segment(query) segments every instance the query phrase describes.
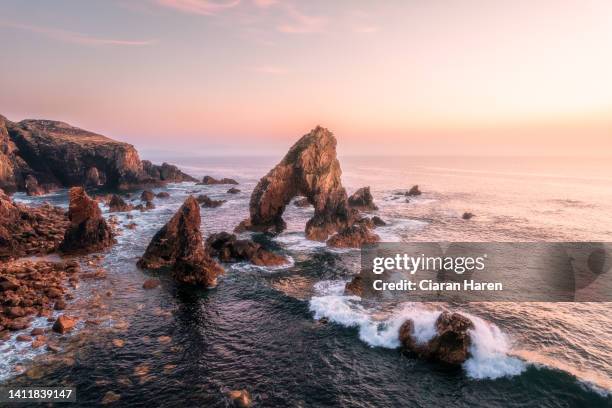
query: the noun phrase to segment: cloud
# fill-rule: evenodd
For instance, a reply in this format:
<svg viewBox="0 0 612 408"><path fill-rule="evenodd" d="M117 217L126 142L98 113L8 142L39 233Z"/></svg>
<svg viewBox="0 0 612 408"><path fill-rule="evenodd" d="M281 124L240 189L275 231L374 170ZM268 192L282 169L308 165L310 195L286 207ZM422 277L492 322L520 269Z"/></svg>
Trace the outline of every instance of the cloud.
<svg viewBox="0 0 612 408"><path fill-rule="evenodd" d="M277 0L253 0L253 3L258 7L263 8L267 8L275 4L277 4Z"/></svg>
<svg viewBox="0 0 612 408"><path fill-rule="evenodd" d="M253 71L264 74L273 75L283 75L287 73L287 69L282 67L269 65L262 65L264 66L259 66L252 68Z"/></svg>
<svg viewBox="0 0 612 408"><path fill-rule="evenodd" d="M221 11L235 7L240 3L240 0L231 0L224 2L218 2L206 0L156 0L156 3L162 6L174 9L186 13L210 16L208 15L214 15Z"/></svg>
<svg viewBox="0 0 612 408"><path fill-rule="evenodd" d="M375 26L357 26L353 28L353 31L356 33L362 33L366 34L375 33L379 31L379 28Z"/></svg>
<svg viewBox="0 0 612 408"><path fill-rule="evenodd" d="M290 5L286 6L287 15L290 20L277 26L277 30L284 33L297 34L311 33L322 32L327 24L327 19L323 17L310 16L301 12L296 8Z"/></svg>
<svg viewBox="0 0 612 408"><path fill-rule="evenodd" d="M37 33L47 37L66 42L87 45L100 45L123 46L147 46L156 43L156 40L134 40L116 39L95 37L80 33L60 29L34 26L16 23L4 22L0 21L0 26L3 26Z"/></svg>

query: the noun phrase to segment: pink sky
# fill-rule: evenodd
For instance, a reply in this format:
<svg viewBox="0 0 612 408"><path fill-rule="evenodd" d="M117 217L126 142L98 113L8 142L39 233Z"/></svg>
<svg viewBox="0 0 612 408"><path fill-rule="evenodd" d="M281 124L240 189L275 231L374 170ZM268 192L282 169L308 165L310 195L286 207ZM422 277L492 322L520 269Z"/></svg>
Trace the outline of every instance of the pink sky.
<svg viewBox="0 0 612 408"><path fill-rule="evenodd" d="M0 112L11 119L44 118L61 120L145 147L207 154L226 153L246 154L273 153L284 150L295 139L319 123L335 131L343 154L525 154L600 155L612 152L612 1L478 1L436 2L414 1L328 1L288 2L269 0L147 0L26 2L5 0L0 18L0 44L4 55L0 70Z"/></svg>

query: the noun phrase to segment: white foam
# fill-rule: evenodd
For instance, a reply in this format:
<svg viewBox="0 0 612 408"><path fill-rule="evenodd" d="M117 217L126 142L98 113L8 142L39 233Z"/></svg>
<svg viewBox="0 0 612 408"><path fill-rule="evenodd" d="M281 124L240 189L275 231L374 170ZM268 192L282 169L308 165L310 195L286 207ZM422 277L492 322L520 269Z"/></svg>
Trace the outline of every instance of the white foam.
<svg viewBox="0 0 612 408"><path fill-rule="evenodd" d="M359 296L343 296L346 281L323 281L313 285L317 295L312 298L309 306L316 320L326 317L329 321L348 327L358 327L360 340L373 347L396 348L400 346L399 329L406 320L411 319L414 325L413 335L417 343L426 343L436 334L435 323L442 311L427 308L420 303L405 303L388 312L365 308ZM526 368L526 363L521 359L508 355L511 347L508 337L495 325L475 316L464 314L471 319L475 327L470 332L472 343L470 349L471 357L462 365L467 375L474 379L492 379L521 374Z"/></svg>
<svg viewBox="0 0 612 408"><path fill-rule="evenodd" d="M326 246L325 242L314 241L306 238L304 232L292 232L290 233L283 233L275 237L274 240L282 245L286 248L295 251L308 251L313 249L322 248Z"/></svg>

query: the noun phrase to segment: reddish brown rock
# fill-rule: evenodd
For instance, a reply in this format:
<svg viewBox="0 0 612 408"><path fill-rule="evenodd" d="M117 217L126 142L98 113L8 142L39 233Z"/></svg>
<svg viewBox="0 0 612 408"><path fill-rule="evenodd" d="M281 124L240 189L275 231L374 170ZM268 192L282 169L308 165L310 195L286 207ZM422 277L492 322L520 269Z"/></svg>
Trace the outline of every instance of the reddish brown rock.
<svg viewBox="0 0 612 408"><path fill-rule="evenodd" d="M372 194L369 186L358 189L354 194L349 197L348 202L351 207L360 210L368 211L373 210L377 210L378 208L374 203Z"/></svg>
<svg viewBox="0 0 612 408"><path fill-rule="evenodd" d="M247 390L241 389L243 390L233 390L226 393L227 397L229 400L232 407L239 408L247 408L251 407L252 403L252 398L250 394Z"/></svg>
<svg viewBox="0 0 612 408"><path fill-rule="evenodd" d="M155 195L153 192L148 190L144 190L141 194L140 199L141 201L150 202L154 200Z"/></svg>
<svg viewBox="0 0 612 408"><path fill-rule="evenodd" d="M369 227L363 223L355 223L329 238L327 241L327 245L331 247L342 248L359 248L363 245L372 244L379 241L380 237L376 234L370 231Z"/></svg>
<svg viewBox="0 0 612 408"><path fill-rule="evenodd" d="M167 192L160 192L155 195L156 198L165 199L170 197L170 194Z"/></svg>
<svg viewBox="0 0 612 408"><path fill-rule="evenodd" d="M346 190L342 187L340 165L336 156L336 139L330 131L318 126L294 144L281 162L259 181L251 196L250 203L250 218L242 222L236 231L248 230L278 233L287 228L282 216L287 204L296 196L305 196L314 207L316 213L306 224L306 236L310 239L324 241L332 234L352 224L357 211L348 207Z"/></svg>
<svg viewBox="0 0 612 408"><path fill-rule="evenodd" d="M0 189L0 260L19 257L27 255L44 254L55 251L62 239L69 222L64 210L60 208L51 206L46 204L38 207L31 207L15 203Z"/></svg>
<svg viewBox="0 0 612 408"><path fill-rule="evenodd" d="M215 208L220 206L227 201L225 200L214 200L207 196L208 195L200 194L197 198L198 203L200 203L202 207L207 208Z"/></svg>
<svg viewBox="0 0 612 408"><path fill-rule="evenodd" d="M130 211L134 208L133 207L132 205L128 204L119 196L115 194L113 194L108 203L110 213L111 212L125 212Z"/></svg>
<svg viewBox="0 0 612 408"><path fill-rule="evenodd" d="M225 232L210 235L206 242L207 247L212 255L224 262L234 262L247 261L259 266L276 266L285 265L289 262L285 257L266 250L259 244L247 239L237 239L236 235Z"/></svg>
<svg viewBox="0 0 612 408"><path fill-rule="evenodd" d="M345 285L345 290L349 295L353 295L362 297L364 292L364 285L363 280L361 276L357 275L349 282Z"/></svg>
<svg viewBox="0 0 612 408"><path fill-rule="evenodd" d="M148 279L146 280L145 280L142 287L147 290L156 288L157 287L160 285L160 281L157 279Z"/></svg>
<svg viewBox="0 0 612 408"><path fill-rule="evenodd" d="M418 196L422 194L422 193L420 190L418 185L415 185L411 187L411 189L404 195L409 196Z"/></svg>
<svg viewBox="0 0 612 408"><path fill-rule="evenodd" d="M62 122L47 120L26 120L16 123L0 116L0 187L10 192L18 191L26 191L30 194L43 194L61 187L83 186L100 187L111 189L127 189L147 185L160 185L168 182L197 181L180 171L177 167L165 163L159 166L140 160L134 147L85 130L74 127Z"/></svg>
<svg viewBox="0 0 612 408"><path fill-rule="evenodd" d="M211 287L216 285L217 278L224 270L213 260L205 249L202 242L200 210L197 202L193 196L189 196L179 210L163 228L156 233L147 248L142 258L137 262L141 268L154 269L165 267L171 268L175 280L182 283L195 284Z"/></svg>
<svg viewBox="0 0 612 408"><path fill-rule="evenodd" d="M66 333L70 331L75 327L78 322L76 318L65 315L60 315L55 322L52 328L54 331L62 334Z"/></svg>
<svg viewBox="0 0 612 408"><path fill-rule="evenodd" d="M70 189L70 198L69 213L70 225L66 231L63 241L59 249L65 253L80 253L101 250L114 244L113 232L102 216L98 203L90 198L82 187L74 187Z"/></svg>
<svg viewBox="0 0 612 408"><path fill-rule="evenodd" d="M401 326L399 334L400 341L404 349L415 353L420 357L443 362L448 364L457 365L461 364L469 358L469 348L471 344L471 340L469 330L474 328L473 322L466 317L457 313L442 312L436 321L436 335L425 344L418 343L414 337L414 324L412 320L408 320Z"/></svg>
<svg viewBox="0 0 612 408"><path fill-rule="evenodd" d="M202 181L196 184L203 185L217 185L226 184L235 185L239 184L236 180L229 178L216 179L213 177L207 175L203 177Z"/></svg>

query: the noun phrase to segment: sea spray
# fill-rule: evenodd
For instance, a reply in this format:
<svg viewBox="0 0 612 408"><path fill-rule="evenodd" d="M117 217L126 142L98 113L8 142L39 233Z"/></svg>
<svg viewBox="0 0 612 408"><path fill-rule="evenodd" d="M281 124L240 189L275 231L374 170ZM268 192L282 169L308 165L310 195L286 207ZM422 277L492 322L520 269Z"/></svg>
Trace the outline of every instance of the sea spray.
<svg viewBox="0 0 612 408"><path fill-rule="evenodd" d="M435 323L441 311L428 308L419 303L403 303L388 313L364 307L359 296L343 296L345 281L323 281L316 284L314 288L317 293L310 301L309 307L317 320L325 317L330 321L348 327L358 327L360 340L373 347L394 348L400 347L399 330L402 324L409 319L414 323L414 337L417 343L424 344L436 335ZM474 324L474 328L470 332L472 343L470 347L470 358L462 365L468 376L475 379L493 379L521 374L526 368L526 364L518 358L509 356L510 344L507 336L495 325L475 316L464 313Z"/></svg>

